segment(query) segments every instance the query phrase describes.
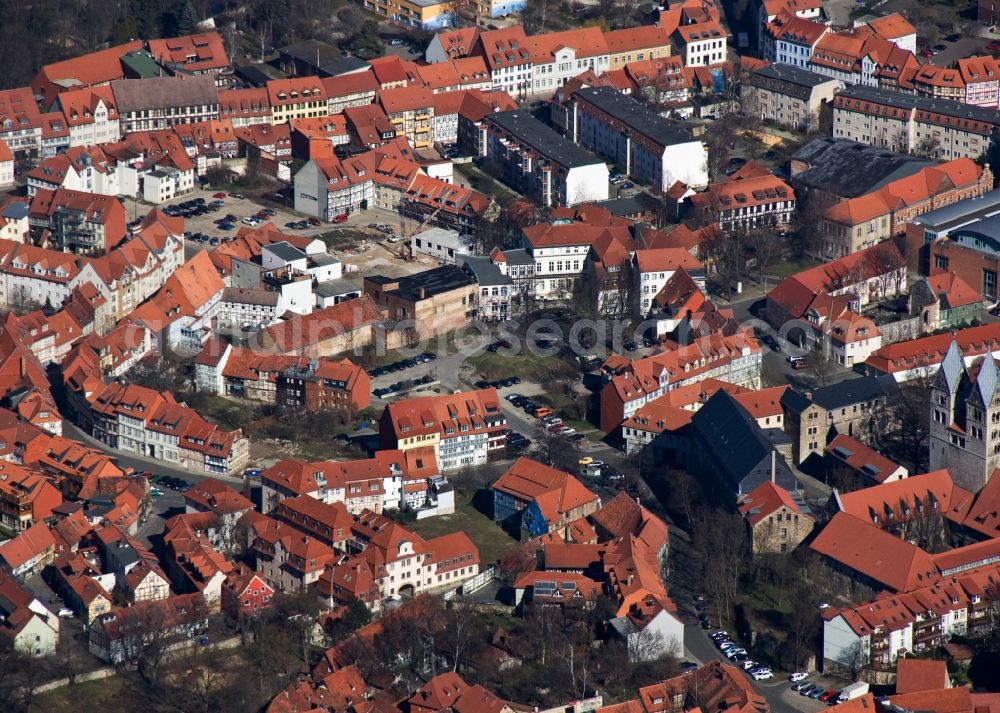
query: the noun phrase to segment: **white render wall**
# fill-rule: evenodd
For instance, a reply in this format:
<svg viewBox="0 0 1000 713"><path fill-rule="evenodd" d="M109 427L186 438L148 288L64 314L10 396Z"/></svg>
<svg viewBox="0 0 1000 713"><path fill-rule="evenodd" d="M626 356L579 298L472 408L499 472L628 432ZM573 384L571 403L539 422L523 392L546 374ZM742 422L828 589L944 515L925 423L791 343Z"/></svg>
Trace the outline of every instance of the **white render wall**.
<svg viewBox="0 0 1000 713"><path fill-rule="evenodd" d="M565 181L565 199L563 203L568 207L582 202L601 201L609 199L609 172L606 164L601 162L593 164L570 169L567 173Z"/></svg>
<svg viewBox="0 0 1000 713"><path fill-rule="evenodd" d="M695 140L689 142L667 147L661 159L662 163L662 190L667 190L677 181L681 181L691 188L702 188L708 185L708 156L706 148L702 142Z"/></svg>

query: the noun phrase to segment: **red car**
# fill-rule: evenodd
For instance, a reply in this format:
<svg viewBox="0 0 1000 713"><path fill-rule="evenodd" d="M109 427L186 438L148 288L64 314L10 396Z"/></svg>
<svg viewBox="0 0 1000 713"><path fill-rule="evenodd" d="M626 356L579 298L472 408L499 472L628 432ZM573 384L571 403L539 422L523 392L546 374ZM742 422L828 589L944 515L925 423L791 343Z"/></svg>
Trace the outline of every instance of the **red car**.
<svg viewBox="0 0 1000 713"><path fill-rule="evenodd" d="M313 226L319 226L323 223L317 218L315 217L310 217L308 220L309 224ZM347 217L347 213L343 214L340 214L344 216L345 221ZM335 222L342 222L344 221L336 220L335 218ZM337 216L338 219L341 216Z"/></svg>
<svg viewBox="0 0 1000 713"><path fill-rule="evenodd" d="M223 192L221 192L213 194L213 198L222 200L226 198L227 194Z"/></svg>
<svg viewBox="0 0 1000 713"><path fill-rule="evenodd" d="M987 44L986 49L992 51L996 51L1000 52L1000 41L994 40Z"/></svg>
<svg viewBox="0 0 1000 713"><path fill-rule="evenodd" d="M348 218L348 213L342 213L335 216L332 220L333 223L345 223Z"/></svg>
<svg viewBox="0 0 1000 713"><path fill-rule="evenodd" d="M835 690L829 690L822 694L818 699L825 702L830 702L835 700L835 698L839 695L839 691Z"/></svg>
<svg viewBox="0 0 1000 713"><path fill-rule="evenodd" d="M918 54L921 56L926 58L930 58L934 56L935 52L933 50L929 49L924 49Z"/></svg>
<svg viewBox="0 0 1000 713"><path fill-rule="evenodd" d="M271 216L267 213L264 213L263 211L258 213L256 217L257 217L262 220L270 220Z"/></svg>

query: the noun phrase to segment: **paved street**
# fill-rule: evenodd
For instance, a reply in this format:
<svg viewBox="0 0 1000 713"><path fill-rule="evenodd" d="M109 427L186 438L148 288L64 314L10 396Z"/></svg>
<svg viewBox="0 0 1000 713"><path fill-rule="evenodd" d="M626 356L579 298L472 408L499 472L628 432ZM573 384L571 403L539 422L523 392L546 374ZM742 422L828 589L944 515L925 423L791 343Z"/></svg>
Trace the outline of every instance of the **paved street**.
<svg viewBox="0 0 1000 713"><path fill-rule="evenodd" d="M686 532L673 525L670 529L671 570L668 586L672 599L678 606L680 615L685 624L684 659L702 664L715 659L728 662L708 635L715 627L707 631L701 628L694 605L694 596L699 593L692 586L694 569L692 564L690 538ZM806 698L791 690L791 685L787 679L788 673L775 670L775 677L765 681L754 681L748 677L755 689L765 697L771 705L773 713L811 713L827 708L826 704ZM842 683L825 681L822 676L812 675L809 680L835 688L841 687ZM714 624L715 616L710 609L709 614Z"/></svg>

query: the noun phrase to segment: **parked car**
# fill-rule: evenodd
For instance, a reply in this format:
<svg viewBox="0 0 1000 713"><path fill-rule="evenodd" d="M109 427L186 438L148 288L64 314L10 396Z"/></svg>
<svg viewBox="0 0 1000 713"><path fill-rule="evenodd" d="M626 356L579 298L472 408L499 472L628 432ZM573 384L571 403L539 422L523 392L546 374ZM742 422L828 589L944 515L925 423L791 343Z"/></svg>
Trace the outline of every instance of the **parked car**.
<svg viewBox="0 0 1000 713"><path fill-rule="evenodd" d="M769 679L773 677L773 673L769 670L756 670L750 672L753 679L758 681L763 680Z"/></svg>
<svg viewBox="0 0 1000 713"><path fill-rule="evenodd" d="M796 672L789 675L789 680L794 683L799 682L804 680L808 677L808 673L804 672Z"/></svg>
<svg viewBox="0 0 1000 713"><path fill-rule="evenodd" d="M394 38L388 43L392 46L401 46L406 44L405 40L400 38Z"/></svg>
<svg viewBox="0 0 1000 713"><path fill-rule="evenodd" d="M64 619L68 619L72 618L76 615L73 610L69 608L64 607L59 609L58 613L58 617Z"/></svg>

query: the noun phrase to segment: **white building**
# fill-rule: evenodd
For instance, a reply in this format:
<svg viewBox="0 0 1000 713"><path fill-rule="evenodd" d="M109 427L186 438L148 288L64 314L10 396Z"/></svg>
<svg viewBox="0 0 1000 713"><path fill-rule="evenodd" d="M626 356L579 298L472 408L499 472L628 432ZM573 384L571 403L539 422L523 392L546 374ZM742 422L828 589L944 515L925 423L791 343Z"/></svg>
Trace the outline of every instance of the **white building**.
<svg viewBox="0 0 1000 713"><path fill-rule="evenodd" d="M34 196L39 189L54 190L61 188L102 195L117 195L121 193L117 163L110 159L98 148L79 147L70 149L45 160L27 174L27 187L29 196Z"/></svg>
<svg viewBox="0 0 1000 713"><path fill-rule="evenodd" d="M172 167L164 166L150 172L145 175L142 182L142 194L143 200L155 204L167 202L182 194L194 189L194 170L182 171Z"/></svg>
<svg viewBox="0 0 1000 713"><path fill-rule="evenodd" d="M710 20L706 22L679 26L674 34L684 59L684 65L688 67L719 65L726 61L727 51L727 37L726 33L716 20Z"/></svg>
<svg viewBox="0 0 1000 713"><path fill-rule="evenodd" d="M543 300L568 298L572 293L575 285L583 273L585 262L592 244L604 230L569 220L558 220L548 223L539 223L522 229L522 245L534 263L533 285L535 297Z"/></svg>
<svg viewBox="0 0 1000 713"><path fill-rule="evenodd" d="M340 215L344 215L374 207L375 192L374 187L375 160L373 154L369 152L341 160L334 157L309 160L294 176L295 199L294 206L296 211L318 217L323 220L329 221Z"/></svg>
<svg viewBox="0 0 1000 713"><path fill-rule="evenodd" d="M527 41L533 65L530 94L550 96L569 80L590 68L599 75L610 69L610 53L602 31L597 27L586 27L562 32L545 33L529 37Z"/></svg>
<svg viewBox="0 0 1000 713"><path fill-rule="evenodd" d="M7 189L15 184L14 162L13 154L5 142L0 138L0 189Z"/></svg>
<svg viewBox="0 0 1000 713"><path fill-rule="evenodd" d="M104 144L119 141L122 135L116 104L108 87L76 89L60 93L56 97L53 111L60 111L63 115L69 130L70 147L98 146Z"/></svg>
<svg viewBox="0 0 1000 713"><path fill-rule="evenodd" d="M681 122L669 121L628 96L609 87L582 88L573 94L568 118L569 136L574 143L579 143L608 158L630 175L664 192L679 181L692 188L700 188L708 185L708 157L705 145Z"/></svg>
<svg viewBox="0 0 1000 713"><path fill-rule="evenodd" d="M576 144L557 133L524 110L514 110L487 115L488 139L485 154L502 168L506 182L546 206L562 205L569 206L584 202L608 200L609 174L607 165Z"/></svg>
<svg viewBox="0 0 1000 713"><path fill-rule="evenodd" d="M423 231L411 237L411 249L413 254L420 253L441 261L444 264L457 264L459 256L469 255L472 251L472 242L469 237L460 235L457 231L434 227Z"/></svg>
<svg viewBox="0 0 1000 713"><path fill-rule="evenodd" d="M268 326L277 322L279 293L270 290L233 287L226 287L219 305L217 317L217 327L223 329L249 327L254 329Z"/></svg>

